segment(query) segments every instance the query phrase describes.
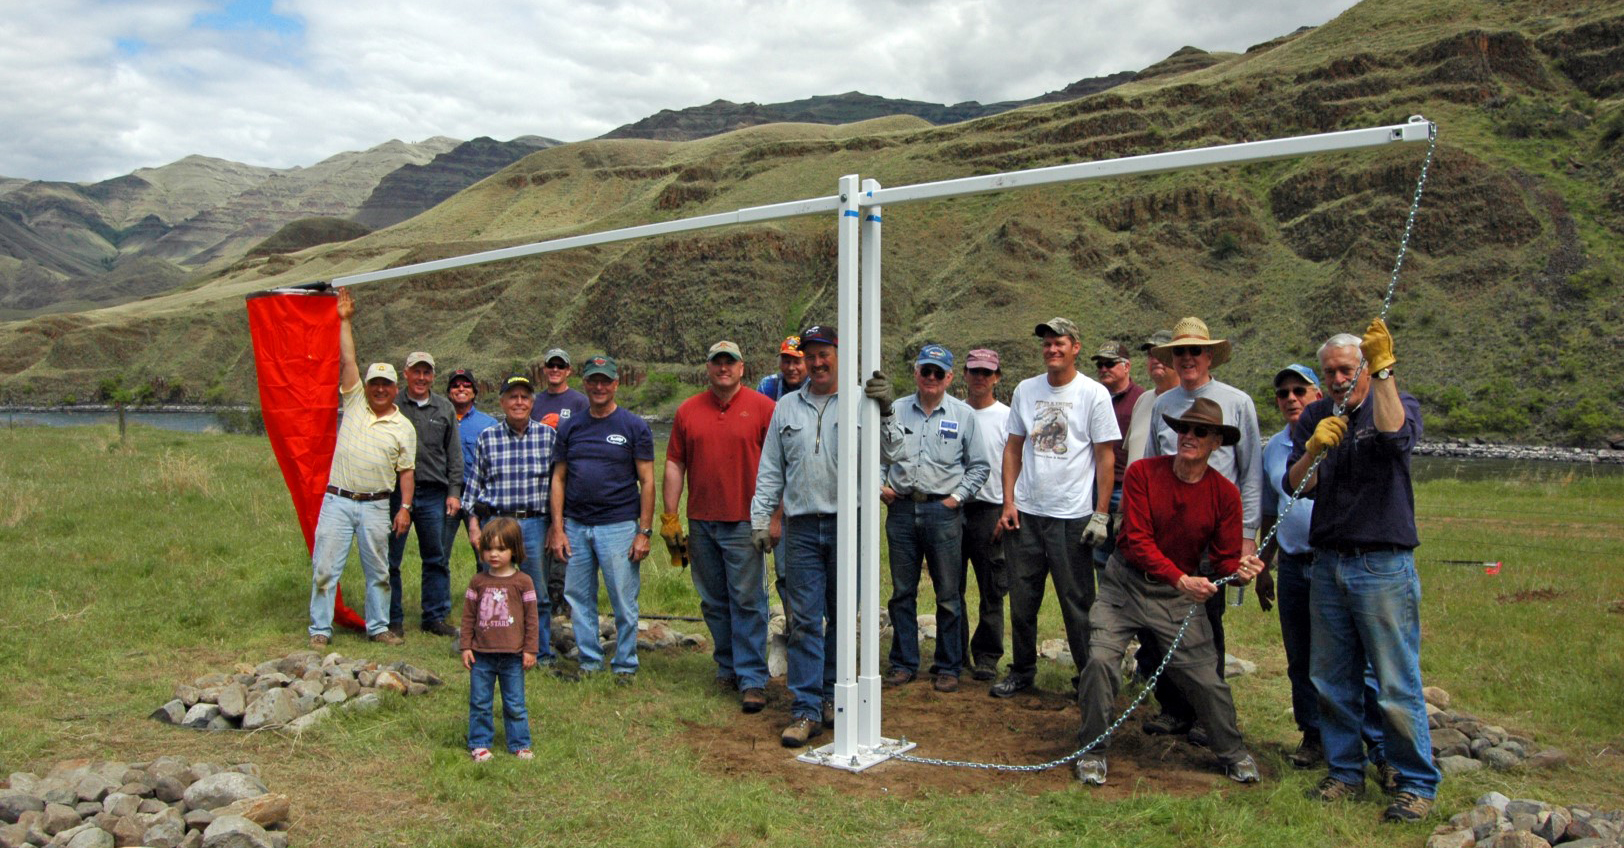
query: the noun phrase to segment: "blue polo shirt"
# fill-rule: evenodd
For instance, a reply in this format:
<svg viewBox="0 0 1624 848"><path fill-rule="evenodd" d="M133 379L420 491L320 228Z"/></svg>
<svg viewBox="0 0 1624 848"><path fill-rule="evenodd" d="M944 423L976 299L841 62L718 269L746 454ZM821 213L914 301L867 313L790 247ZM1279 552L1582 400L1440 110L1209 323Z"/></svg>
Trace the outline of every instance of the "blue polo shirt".
<svg viewBox="0 0 1624 848"><path fill-rule="evenodd" d="M638 520L641 511L636 462L654 460L654 445L651 427L640 417L619 406L607 416L597 419L587 412L559 422L557 460L568 463L565 482L564 517L592 526Z"/></svg>
<svg viewBox="0 0 1624 848"><path fill-rule="evenodd" d="M1406 422L1396 433L1379 433L1373 422L1373 400L1369 397L1349 414L1349 430L1340 445L1327 451L1318 469L1318 483L1303 496L1315 499L1309 541L1315 549L1341 549L1355 547L1390 547L1412 549L1420 545L1414 518L1414 500L1410 465L1411 451L1422 435L1422 419L1418 400L1407 393L1399 392ZM1331 415L1334 407L1330 397L1309 404L1291 430L1293 445L1286 468L1304 455L1306 442L1322 419ZM1280 484L1289 484L1282 471Z"/></svg>
<svg viewBox="0 0 1624 848"><path fill-rule="evenodd" d="M477 454L477 443L479 434L498 423L497 419L471 406L467 415L459 419L458 427L465 467L463 480L470 480L474 474L475 462Z"/></svg>

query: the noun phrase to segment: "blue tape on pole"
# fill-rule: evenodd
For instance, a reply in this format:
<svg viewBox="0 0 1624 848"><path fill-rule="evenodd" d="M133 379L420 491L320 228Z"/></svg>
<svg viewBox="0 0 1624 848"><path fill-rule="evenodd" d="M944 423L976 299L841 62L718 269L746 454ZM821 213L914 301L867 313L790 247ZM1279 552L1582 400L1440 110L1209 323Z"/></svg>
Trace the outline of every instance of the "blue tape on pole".
<svg viewBox="0 0 1624 848"><path fill-rule="evenodd" d="M866 220L876 223L882 223L882 219L881 216L871 214L866 217Z"/></svg>
<svg viewBox="0 0 1624 848"><path fill-rule="evenodd" d="M854 210L843 210L842 215L845 217L859 217L858 211Z"/></svg>

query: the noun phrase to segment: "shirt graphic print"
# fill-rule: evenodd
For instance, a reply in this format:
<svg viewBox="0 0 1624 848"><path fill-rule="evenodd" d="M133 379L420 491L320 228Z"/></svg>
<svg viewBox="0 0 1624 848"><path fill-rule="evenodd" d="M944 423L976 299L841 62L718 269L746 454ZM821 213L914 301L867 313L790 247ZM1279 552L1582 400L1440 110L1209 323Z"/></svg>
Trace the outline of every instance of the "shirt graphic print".
<svg viewBox="0 0 1624 848"><path fill-rule="evenodd" d="M478 610L478 629L483 630L511 627L517 622L509 607L508 589L500 587L485 587L481 594Z"/></svg>
<svg viewBox="0 0 1624 848"><path fill-rule="evenodd" d="M1068 451L1069 414L1073 403L1035 400L1035 412L1032 432L1033 448L1036 455L1044 456L1063 457Z"/></svg>

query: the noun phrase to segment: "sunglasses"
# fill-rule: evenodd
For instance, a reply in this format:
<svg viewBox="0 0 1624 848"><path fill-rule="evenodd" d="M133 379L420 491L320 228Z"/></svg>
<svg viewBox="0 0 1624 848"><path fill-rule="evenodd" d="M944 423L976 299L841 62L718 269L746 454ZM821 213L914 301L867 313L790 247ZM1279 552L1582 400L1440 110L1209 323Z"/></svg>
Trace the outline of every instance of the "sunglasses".
<svg viewBox="0 0 1624 848"><path fill-rule="evenodd" d="M1194 425L1183 422L1176 421L1167 423L1178 435L1191 434L1198 438L1205 438L1210 435L1219 432L1214 428L1201 424Z"/></svg>
<svg viewBox="0 0 1624 848"><path fill-rule="evenodd" d="M919 369L919 376L929 379L942 379L946 376L946 372L940 367L931 365L927 365Z"/></svg>
<svg viewBox="0 0 1624 848"><path fill-rule="evenodd" d="M1310 391L1310 387L1301 385L1278 388L1274 391L1277 399L1284 399L1289 396L1294 396L1298 398L1302 398Z"/></svg>
<svg viewBox="0 0 1624 848"><path fill-rule="evenodd" d="M544 365L544 368L550 370L565 370L570 368L572 366L562 363L555 364L550 362Z"/></svg>
<svg viewBox="0 0 1624 848"><path fill-rule="evenodd" d="M1175 357L1180 356L1198 357L1204 350L1203 346L1177 346L1170 348L1170 354Z"/></svg>
<svg viewBox="0 0 1624 848"><path fill-rule="evenodd" d="M974 368L969 368L965 370L968 375L980 377L990 377L999 372L990 369Z"/></svg>

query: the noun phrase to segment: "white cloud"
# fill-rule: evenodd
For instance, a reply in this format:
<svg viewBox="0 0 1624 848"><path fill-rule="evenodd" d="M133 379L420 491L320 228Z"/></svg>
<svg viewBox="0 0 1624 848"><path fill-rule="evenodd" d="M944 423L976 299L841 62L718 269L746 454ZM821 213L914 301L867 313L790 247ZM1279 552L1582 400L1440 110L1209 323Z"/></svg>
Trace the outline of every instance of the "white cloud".
<svg viewBox="0 0 1624 848"><path fill-rule="evenodd" d="M95 181L196 153L275 167L310 164L340 151L363 149L393 138L542 135L567 140L591 138L665 108L679 109L716 100L776 102L848 91L937 102L1028 98L1083 78L1144 67L1186 44L1234 51L1339 14L1352 0L777 0L571 0L467 0L453 4L416 4L379 0L274 0L269 11L292 22L278 29L197 27L197 16L221 12L224 2L203 0L55 0L8 11L0 25L0 122L0 176Z"/></svg>

